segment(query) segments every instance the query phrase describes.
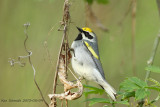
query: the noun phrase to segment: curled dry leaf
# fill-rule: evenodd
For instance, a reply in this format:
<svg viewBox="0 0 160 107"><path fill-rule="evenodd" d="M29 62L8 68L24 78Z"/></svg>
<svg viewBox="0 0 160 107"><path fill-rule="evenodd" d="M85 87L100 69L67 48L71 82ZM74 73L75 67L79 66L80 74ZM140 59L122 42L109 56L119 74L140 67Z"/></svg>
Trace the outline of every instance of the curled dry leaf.
<svg viewBox="0 0 160 107"><path fill-rule="evenodd" d="M78 98L81 97L83 90L83 86L79 80L78 79L76 84L75 84L72 82L67 80L67 76L66 69L64 61L65 57L64 59L63 55L61 55L59 62L58 75L60 80L63 85L64 83L64 93L58 94L50 94L48 95L50 98L51 99L55 97L61 99L73 100ZM74 88L78 88L78 91L76 92L72 92L69 90Z"/></svg>

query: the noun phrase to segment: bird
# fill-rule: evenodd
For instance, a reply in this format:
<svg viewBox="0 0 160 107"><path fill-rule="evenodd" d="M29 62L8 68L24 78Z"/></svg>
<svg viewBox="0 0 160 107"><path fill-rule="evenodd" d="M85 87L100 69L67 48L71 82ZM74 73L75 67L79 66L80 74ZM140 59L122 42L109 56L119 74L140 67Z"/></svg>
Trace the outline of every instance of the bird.
<svg viewBox="0 0 160 107"><path fill-rule="evenodd" d="M73 41L71 45L71 50L72 48L73 52L71 52L72 57L71 62L72 67L74 72L81 78L83 78L87 80L92 81L98 84L106 91L113 101L116 101L116 90L106 81L105 76L100 59L98 48L97 39L96 35L90 28L86 27L81 28L77 27L79 33L75 40Z"/></svg>

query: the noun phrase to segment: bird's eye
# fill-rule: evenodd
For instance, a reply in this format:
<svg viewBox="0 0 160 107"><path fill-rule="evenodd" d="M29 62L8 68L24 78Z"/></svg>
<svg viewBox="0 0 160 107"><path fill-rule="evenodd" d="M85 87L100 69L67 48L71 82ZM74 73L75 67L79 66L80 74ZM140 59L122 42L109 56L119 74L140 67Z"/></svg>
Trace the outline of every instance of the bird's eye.
<svg viewBox="0 0 160 107"><path fill-rule="evenodd" d="M92 37L88 32L84 32L85 36L89 39L93 39L93 35Z"/></svg>

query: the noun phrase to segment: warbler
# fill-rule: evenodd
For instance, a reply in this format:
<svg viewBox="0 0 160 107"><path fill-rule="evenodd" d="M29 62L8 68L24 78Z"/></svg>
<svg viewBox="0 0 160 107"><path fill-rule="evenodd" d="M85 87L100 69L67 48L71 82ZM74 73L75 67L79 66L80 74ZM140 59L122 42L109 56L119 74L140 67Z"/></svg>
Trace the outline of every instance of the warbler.
<svg viewBox="0 0 160 107"><path fill-rule="evenodd" d="M87 27L82 28L77 27L77 28L79 31L79 33L75 40L73 42L71 46L71 49L73 49L71 62L72 63L72 67L75 73L79 75L82 78L84 78L90 81L92 81L98 83L109 95L115 102L116 98L116 92L114 88L106 81L103 69L101 64L100 59L98 48L97 39L96 35L91 29Z"/></svg>

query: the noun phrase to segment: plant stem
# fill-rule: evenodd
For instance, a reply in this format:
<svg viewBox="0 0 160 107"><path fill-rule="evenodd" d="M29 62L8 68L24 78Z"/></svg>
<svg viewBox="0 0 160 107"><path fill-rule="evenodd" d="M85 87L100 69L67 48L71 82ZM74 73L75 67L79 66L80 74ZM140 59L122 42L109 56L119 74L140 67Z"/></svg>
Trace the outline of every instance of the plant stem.
<svg viewBox="0 0 160 107"><path fill-rule="evenodd" d="M155 58L155 54L156 54L159 43L160 39L160 31L154 42L153 49L153 51L152 51L150 59L147 61L148 66L151 66L152 65ZM148 82L148 78L150 77L150 72L152 71L147 71L145 79L145 82Z"/></svg>
<svg viewBox="0 0 160 107"><path fill-rule="evenodd" d="M152 104L160 99L160 94L156 97L157 98L153 100L149 103Z"/></svg>
<svg viewBox="0 0 160 107"><path fill-rule="evenodd" d="M154 59L158 46L160 39L160 30L159 33L155 40L152 53L151 52L151 57L150 58L147 62L148 66L151 66L153 63ZM149 79L150 73L152 71L147 71L145 79L145 82L148 82L148 77ZM157 0L157 4L159 13L160 16L160 3L159 5L160 0Z"/></svg>
<svg viewBox="0 0 160 107"><path fill-rule="evenodd" d="M68 49L68 39L67 32L69 24L70 17L69 10L69 5L70 7L69 2L68 0L64 0L63 16L61 23L61 26L63 26L62 32L63 30L63 35L61 43L59 52L58 57L56 69L54 80L53 87L53 94L57 93L56 92L56 88L58 75L58 70L60 62L60 57L64 47L65 49L65 61L66 59L65 64L66 68L68 63L67 57L68 51L67 53ZM54 107L58 106L56 104L56 98L53 98L52 100L53 104L50 105L50 107ZM67 99L66 101L66 107L68 106ZM60 28L59 30L61 30Z"/></svg>

